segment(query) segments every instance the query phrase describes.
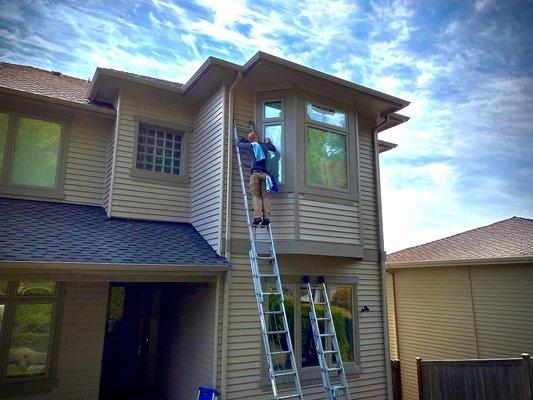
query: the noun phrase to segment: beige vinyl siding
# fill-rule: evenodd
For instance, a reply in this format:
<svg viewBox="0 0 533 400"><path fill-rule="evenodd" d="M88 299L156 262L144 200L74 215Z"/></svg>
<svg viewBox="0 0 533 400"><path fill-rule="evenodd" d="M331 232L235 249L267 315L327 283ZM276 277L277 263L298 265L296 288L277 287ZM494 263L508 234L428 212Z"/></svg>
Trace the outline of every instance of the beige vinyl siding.
<svg viewBox="0 0 533 400"><path fill-rule="evenodd" d="M391 359L398 359L397 335L396 318L395 299L394 278L392 274L387 272L386 275L387 306L388 325L389 333L389 341L390 355Z"/></svg>
<svg viewBox="0 0 533 400"><path fill-rule="evenodd" d="M30 396L18 396L12 398L19 400L62 400L75 398L77 400L97 400L99 395L100 372L103 347L107 301L107 283L99 282L70 282L66 284L66 288L57 371L58 386L49 393Z"/></svg>
<svg viewBox="0 0 533 400"><path fill-rule="evenodd" d="M106 150L113 121L100 119L89 115L80 114L74 120L71 126L67 155L66 171L64 185L65 202L82 204L101 205L103 188L106 170Z"/></svg>
<svg viewBox="0 0 533 400"><path fill-rule="evenodd" d="M533 354L533 265L524 265L471 267L472 291L479 358L518 357L523 353Z"/></svg>
<svg viewBox="0 0 533 400"><path fill-rule="evenodd" d="M344 205L321 201L307 199L302 197L298 200L299 222L299 239L305 240L331 242L353 244L360 244L359 238L358 211L358 207L354 205Z"/></svg>
<svg viewBox="0 0 533 400"><path fill-rule="evenodd" d="M376 187L373 136L371 130L370 123L362 119L359 119L359 167L360 175L359 179L360 185L360 226L362 234L362 239L365 249L379 250L379 225L377 217Z"/></svg>
<svg viewBox="0 0 533 400"><path fill-rule="evenodd" d="M467 268L457 267L458 268L420 269L402 270L395 274L396 306L397 324L401 365L403 395L405 400L418 399L417 378L415 358L419 356L426 358L440 359L445 358L477 358L475 330L473 318L473 309L470 296L469 272Z"/></svg>
<svg viewBox="0 0 533 400"><path fill-rule="evenodd" d="M132 161L136 131L136 118L152 121L157 120L163 125L166 123L193 126L194 120L194 111L184 105L177 96L163 95L145 88L143 92L132 88L125 88L120 93L118 133L112 197L111 216L118 217L169 221L190 222L190 184L168 183L146 178L136 178L131 176ZM191 165L190 150L189 152L189 166ZM188 138L189 148L192 139Z"/></svg>
<svg viewBox="0 0 533 400"><path fill-rule="evenodd" d="M113 176L115 165L114 161L115 157L116 142L118 133L118 119L120 118L118 110L120 109L119 104L119 100L118 98L114 105L117 112L116 118L114 119L112 129L108 139L107 148L106 168L106 172L105 179L103 187L103 194L102 205L108 216L110 215L110 211L113 181Z"/></svg>
<svg viewBox="0 0 533 400"><path fill-rule="evenodd" d="M350 275L359 277L358 292L358 308L367 305L372 312L362 313L358 312L358 329L361 364L364 370L356 379L350 381L351 392L355 399L382 399L386 397L385 364L382 318L381 319L380 270L378 263L357 262L353 260L330 257L281 256L279 261L282 274L292 274L298 276L307 274ZM261 353L262 343L250 269L248 258L243 255L233 255L233 268L229 302L228 372L227 399L271 399L271 387L259 388L258 383L261 371ZM305 388L305 399L323 400L324 396L322 384Z"/></svg>
<svg viewBox="0 0 533 400"><path fill-rule="evenodd" d="M168 336L164 339L165 347L160 349L160 356L165 360L164 367L163 384L168 400L187 400L196 398L199 386L211 387L213 381L215 298L215 284L181 284L172 299L163 296L163 300L170 302L165 305L170 312L165 317L166 323L161 333Z"/></svg>
<svg viewBox="0 0 533 400"><path fill-rule="evenodd" d="M217 252L219 248L218 235L221 210L221 187L223 178L221 165L222 161L222 150L224 146L224 119L223 114L224 88L221 88L209 99L205 103L199 110L195 124L195 132L192 147L191 185L191 223Z"/></svg>

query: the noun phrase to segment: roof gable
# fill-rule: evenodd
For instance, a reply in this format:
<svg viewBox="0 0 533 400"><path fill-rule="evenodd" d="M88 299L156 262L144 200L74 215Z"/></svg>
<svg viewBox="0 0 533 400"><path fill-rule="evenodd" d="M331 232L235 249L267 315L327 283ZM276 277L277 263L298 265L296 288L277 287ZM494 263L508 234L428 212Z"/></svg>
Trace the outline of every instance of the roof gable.
<svg viewBox="0 0 533 400"><path fill-rule="evenodd" d="M490 260L533 257L533 219L513 217L489 225L464 232L445 238L417 246L409 248L387 255L387 265L392 266L400 264L410 264L453 261Z"/></svg>

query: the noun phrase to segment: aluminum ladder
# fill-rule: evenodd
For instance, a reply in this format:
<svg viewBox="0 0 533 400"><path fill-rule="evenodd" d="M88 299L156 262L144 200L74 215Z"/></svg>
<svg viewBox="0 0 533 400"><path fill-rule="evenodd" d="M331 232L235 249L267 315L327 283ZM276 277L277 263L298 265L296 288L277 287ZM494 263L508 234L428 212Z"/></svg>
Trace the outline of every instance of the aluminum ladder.
<svg viewBox="0 0 533 400"><path fill-rule="evenodd" d="M327 400L339 400L337 399L351 400L349 389L339 347L326 286L324 282L316 286L312 286L308 281L306 284L310 307L309 313L316 350L318 355L319 363ZM316 306L323 306L323 316L318 316ZM323 330L321 330L321 324L323 324ZM335 383L332 379L336 379ZM337 374L332 376L332 373Z"/></svg>
<svg viewBox="0 0 533 400"><path fill-rule="evenodd" d="M249 256L261 328L263 342L271 384L275 400L292 399L304 400L300 382L285 309L284 297L272 232L270 224L266 228L252 227L248 198L244 177L240 148L236 146L237 158L250 244L249 249ZM257 230L267 230L267 237L265 241L257 239ZM262 243L267 245L267 250L258 252L256 243ZM238 140L236 124L233 120L233 133L234 139ZM281 363L277 361L281 359Z"/></svg>

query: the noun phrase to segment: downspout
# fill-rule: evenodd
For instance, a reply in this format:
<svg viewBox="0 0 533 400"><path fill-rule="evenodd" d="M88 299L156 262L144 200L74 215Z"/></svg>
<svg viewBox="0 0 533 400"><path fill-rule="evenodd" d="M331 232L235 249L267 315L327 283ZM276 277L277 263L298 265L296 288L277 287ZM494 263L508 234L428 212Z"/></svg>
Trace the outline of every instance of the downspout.
<svg viewBox="0 0 533 400"><path fill-rule="evenodd" d="M230 260L231 225L232 168L233 152L232 128L233 112L233 91L242 78L242 72L239 71L236 79L230 87L228 94L228 107L227 130L227 141L226 190L226 222L224 251L224 255L227 260ZM227 369L228 363L227 359L228 347L229 302L231 278L231 268L226 273L224 283L224 296L222 325L221 374L221 400L226 400L227 378ZM220 242L222 245L222 236Z"/></svg>
<svg viewBox="0 0 533 400"><path fill-rule="evenodd" d="M388 123L391 116L387 115L386 119L375 127L373 131L375 170L376 194L378 223L379 231L379 260L381 271L381 290L382 312L382 318L384 337L384 343L387 395L388 400L393 400L392 385L392 374L390 360L390 347L388 331L387 299L386 288L386 272L385 268L386 256L384 248L382 209L380 183L379 155L378 132L379 128Z"/></svg>

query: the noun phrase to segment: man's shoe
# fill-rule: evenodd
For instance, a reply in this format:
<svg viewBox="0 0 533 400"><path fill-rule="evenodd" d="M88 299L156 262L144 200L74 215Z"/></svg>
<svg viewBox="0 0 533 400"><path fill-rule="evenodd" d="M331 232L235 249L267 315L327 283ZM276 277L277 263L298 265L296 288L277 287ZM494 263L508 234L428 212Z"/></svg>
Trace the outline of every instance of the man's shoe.
<svg viewBox="0 0 533 400"><path fill-rule="evenodd" d="M270 220L265 218L264 218L261 223L262 226L268 226L270 224Z"/></svg>
<svg viewBox="0 0 533 400"><path fill-rule="evenodd" d="M260 218L255 218L252 223L253 226L255 227L259 226L262 222L262 219Z"/></svg>

